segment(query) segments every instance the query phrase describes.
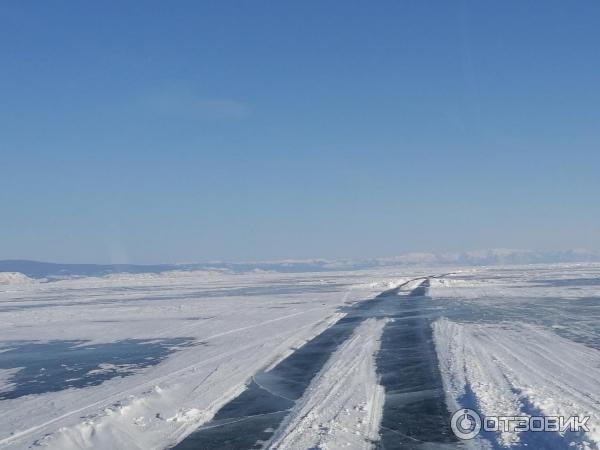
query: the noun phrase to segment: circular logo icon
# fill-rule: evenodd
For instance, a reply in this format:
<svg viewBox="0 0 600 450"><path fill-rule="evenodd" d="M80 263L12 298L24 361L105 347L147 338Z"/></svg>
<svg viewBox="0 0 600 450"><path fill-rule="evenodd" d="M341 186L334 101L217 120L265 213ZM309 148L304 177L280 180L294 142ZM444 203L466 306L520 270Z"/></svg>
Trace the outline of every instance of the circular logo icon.
<svg viewBox="0 0 600 450"><path fill-rule="evenodd" d="M478 413L471 409L460 409L453 413L451 420L451 427L453 432L459 439L466 440L472 439L478 435L481 429L482 424L481 419Z"/></svg>

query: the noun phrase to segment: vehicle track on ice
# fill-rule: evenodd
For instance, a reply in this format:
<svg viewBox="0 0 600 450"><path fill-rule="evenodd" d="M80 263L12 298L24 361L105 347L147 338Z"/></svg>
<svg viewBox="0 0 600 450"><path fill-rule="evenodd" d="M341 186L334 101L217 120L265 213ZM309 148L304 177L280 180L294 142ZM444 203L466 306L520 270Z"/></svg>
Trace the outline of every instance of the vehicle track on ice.
<svg viewBox="0 0 600 450"><path fill-rule="evenodd" d="M282 428L299 404L310 404L308 388L326 367L328 359L340 346L347 345L358 326L368 319L385 319L387 323L383 331L382 346L377 355L377 371L386 390L381 432L380 448L411 448L432 443L451 445L456 442L449 430L447 411L431 333L431 314L426 296L430 277L426 276L412 279L345 310L347 315L297 350L270 370L256 374L246 390L220 410L213 419L173 447L177 450L216 449L272 448L274 436L278 436L277 442L281 441ZM425 424L423 433L417 433L414 420L408 428L397 423L398 419L406 420L408 416L398 417L398 400L403 394L417 398L412 403L405 398L401 405L411 406L410 415ZM339 393L340 386L330 388ZM445 275L433 275L437 278ZM250 420L241 420L245 416Z"/></svg>

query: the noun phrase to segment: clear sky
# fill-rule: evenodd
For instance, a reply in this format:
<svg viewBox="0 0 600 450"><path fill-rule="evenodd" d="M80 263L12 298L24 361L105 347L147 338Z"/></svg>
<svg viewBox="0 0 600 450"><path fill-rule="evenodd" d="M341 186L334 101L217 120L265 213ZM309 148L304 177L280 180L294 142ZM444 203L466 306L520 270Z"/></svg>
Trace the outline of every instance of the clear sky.
<svg viewBox="0 0 600 450"><path fill-rule="evenodd" d="M600 248L600 2L596 1L253 1L5 1L0 2L0 259L23 258L68 262L175 262L287 258L388 256L410 251L453 251L497 247L544 249Z"/></svg>

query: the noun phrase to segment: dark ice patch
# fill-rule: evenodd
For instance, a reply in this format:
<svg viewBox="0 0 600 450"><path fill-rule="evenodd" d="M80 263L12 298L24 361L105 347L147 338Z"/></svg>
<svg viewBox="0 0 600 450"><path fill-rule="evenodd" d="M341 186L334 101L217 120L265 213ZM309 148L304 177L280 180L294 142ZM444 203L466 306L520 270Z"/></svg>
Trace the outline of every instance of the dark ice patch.
<svg viewBox="0 0 600 450"><path fill-rule="evenodd" d="M58 391L70 388L79 388L98 385L105 381L115 377L124 377L132 374L137 370L158 364L170 354L182 348L198 344L192 337L150 340L130 339L103 344L85 345L89 341L75 340L57 340L48 342L26 341L7 342L3 344L4 351L0 351L0 369L20 369L7 380L12 389L0 393L0 400L13 399L27 395Z"/></svg>

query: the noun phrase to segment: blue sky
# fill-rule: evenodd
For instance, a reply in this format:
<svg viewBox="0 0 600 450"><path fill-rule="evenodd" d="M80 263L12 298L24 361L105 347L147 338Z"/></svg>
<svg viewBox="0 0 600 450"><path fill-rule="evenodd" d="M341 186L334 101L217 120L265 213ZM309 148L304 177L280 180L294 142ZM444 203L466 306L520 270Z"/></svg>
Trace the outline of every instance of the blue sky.
<svg viewBox="0 0 600 450"><path fill-rule="evenodd" d="M324 1L42 2L2 1L0 12L0 259L23 258L68 262L133 262L138 263L289 258L388 256L410 251L455 251L495 247L546 249L600 248L600 106L600 3L593 1L423 1Z"/></svg>

